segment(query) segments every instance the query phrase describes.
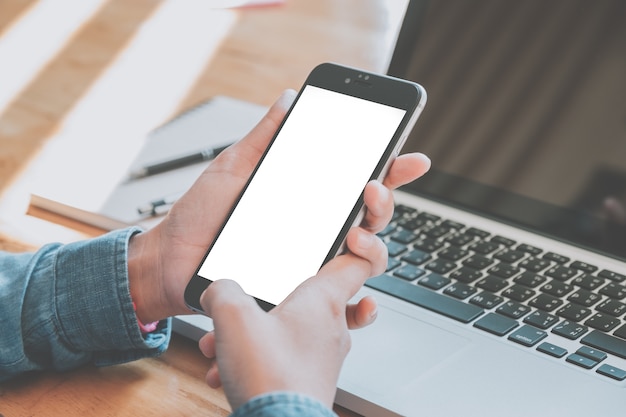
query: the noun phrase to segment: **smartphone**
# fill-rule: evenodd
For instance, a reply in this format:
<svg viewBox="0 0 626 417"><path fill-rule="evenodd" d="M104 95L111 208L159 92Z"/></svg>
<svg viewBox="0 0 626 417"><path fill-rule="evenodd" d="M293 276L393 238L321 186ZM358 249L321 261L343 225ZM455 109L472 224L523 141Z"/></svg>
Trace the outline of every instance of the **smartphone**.
<svg viewBox="0 0 626 417"><path fill-rule="evenodd" d="M426 102L426 94L420 84L325 62L316 67L309 75L282 123L240 195L217 236L185 289L185 301L193 311L202 312L199 300L202 293L211 282L220 279L233 279L267 311L278 304L303 281L316 274L323 265L342 251L344 239L350 227L363 219L363 189L371 179L382 179L403 145Z"/></svg>

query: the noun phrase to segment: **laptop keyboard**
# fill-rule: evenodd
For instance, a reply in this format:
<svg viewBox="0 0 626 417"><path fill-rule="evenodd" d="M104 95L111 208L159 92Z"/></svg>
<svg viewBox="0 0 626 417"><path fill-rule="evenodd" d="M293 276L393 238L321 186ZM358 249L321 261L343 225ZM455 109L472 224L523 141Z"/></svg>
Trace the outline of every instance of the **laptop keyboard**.
<svg viewBox="0 0 626 417"><path fill-rule="evenodd" d="M568 362L620 381L626 379L626 371L605 362L608 353L626 360L626 276L524 243L471 227L402 205L397 205L392 222L379 235L386 243L389 253L387 273L366 281L366 285L390 295L503 338L554 357L563 358ZM574 353L562 346L544 341L551 333L565 340L581 342Z"/></svg>

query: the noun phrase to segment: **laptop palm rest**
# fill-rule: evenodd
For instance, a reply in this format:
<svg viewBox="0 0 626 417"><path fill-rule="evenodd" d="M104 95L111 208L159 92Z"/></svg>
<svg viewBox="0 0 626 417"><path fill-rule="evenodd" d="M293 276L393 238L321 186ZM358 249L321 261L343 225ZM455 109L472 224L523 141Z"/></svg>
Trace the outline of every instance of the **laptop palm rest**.
<svg viewBox="0 0 626 417"><path fill-rule="evenodd" d="M450 361L456 354L472 344L469 339L392 310L380 305L377 320L368 328L352 331L352 349L344 364L344 369L350 369L343 374L349 383L359 387L359 391L372 391L371 394L378 397L387 393L396 393L420 376L428 375L429 370L436 367L443 361ZM431 343L434 339L438 343ZM375 338L369 336L375 334Z"/></svg>

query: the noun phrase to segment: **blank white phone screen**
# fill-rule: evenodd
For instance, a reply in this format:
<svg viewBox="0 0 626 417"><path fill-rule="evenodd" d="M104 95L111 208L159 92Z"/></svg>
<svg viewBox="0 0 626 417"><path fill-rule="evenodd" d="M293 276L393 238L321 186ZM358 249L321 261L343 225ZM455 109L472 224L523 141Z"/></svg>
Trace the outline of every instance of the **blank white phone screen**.
<svg viewBox="0 0 626 417"><path fill-rule="evenodd" d="M303 281L317 273L405 114L404 110L307 85L296 104L199 270L198 275L213 281L226 278L237 281L247 294L277 305Z"/></svg>

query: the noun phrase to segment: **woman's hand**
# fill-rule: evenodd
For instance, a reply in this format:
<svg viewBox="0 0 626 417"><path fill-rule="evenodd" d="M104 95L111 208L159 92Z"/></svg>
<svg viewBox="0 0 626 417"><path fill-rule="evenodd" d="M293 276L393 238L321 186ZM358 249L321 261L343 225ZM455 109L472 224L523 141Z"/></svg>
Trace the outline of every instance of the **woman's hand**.
<svg viewBox="0 0 626 417"><path fill-rule="evenodd" d="M180 314L190 313L184 302L184 290L235 201L274 135L296 95L296 91L288 90L282 95L258 124L241 140L224 151L212 162L191 187L173 206L163 221L152 229L134 236L131 240L129 250L129 277L131 294L137 306L137 314L140 320L145 323ZM383 229L393 215L393 198L391 190L416 179L428 170L431 162L424 155L413 153L399 156L393 163L388 174L382 184L374 181L366 185L365 194L366 215L362 226L365 230L375 233ZM350 309L352 318L351 326L359 326L372 308L371 301L366 300Z"/></svg>

